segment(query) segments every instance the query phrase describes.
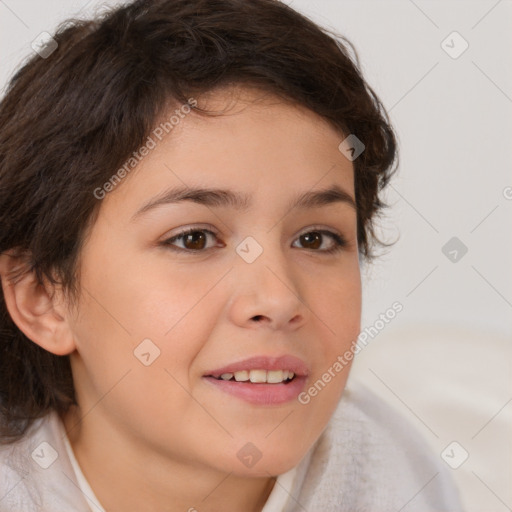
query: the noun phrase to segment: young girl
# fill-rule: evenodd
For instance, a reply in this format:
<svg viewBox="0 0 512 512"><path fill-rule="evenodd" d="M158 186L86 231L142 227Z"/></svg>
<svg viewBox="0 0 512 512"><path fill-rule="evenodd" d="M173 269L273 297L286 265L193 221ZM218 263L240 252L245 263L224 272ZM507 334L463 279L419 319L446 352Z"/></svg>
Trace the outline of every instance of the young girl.
<svg viewBox="0 0 512 512"><path fill-rule="evenodd" d="M361 324L361 264L374 256L373 220L384 205L378 196L391 177L396 156L396 140L381 103L363 78L342 37L325 31L278 0L138 0L93 20L69 22L35 46L36 54L16 73L0 105L0 366L1 443L0 454L0 511L318 512L459 511L460 504L445 469L408 424L365 388L345 387Z"/></svg>

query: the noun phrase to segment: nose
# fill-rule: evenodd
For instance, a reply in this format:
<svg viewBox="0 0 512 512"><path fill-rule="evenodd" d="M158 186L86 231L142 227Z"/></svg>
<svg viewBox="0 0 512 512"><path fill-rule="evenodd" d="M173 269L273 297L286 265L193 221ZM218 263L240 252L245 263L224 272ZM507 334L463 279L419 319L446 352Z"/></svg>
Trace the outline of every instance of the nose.
<svg viewBox="0 0 512 512"><path fill-rule="evenodd" d="M294 270L280 248L271 249L267 247L255 261L249 263L241 258L237 259L231 273L232 287L232 299L230 303L230 316L232 321L239 326L247 328L256 328L265 327L275 330L295 330L306 322L310 314L309 308L301 294L301 277L298 271Z"/></svg>

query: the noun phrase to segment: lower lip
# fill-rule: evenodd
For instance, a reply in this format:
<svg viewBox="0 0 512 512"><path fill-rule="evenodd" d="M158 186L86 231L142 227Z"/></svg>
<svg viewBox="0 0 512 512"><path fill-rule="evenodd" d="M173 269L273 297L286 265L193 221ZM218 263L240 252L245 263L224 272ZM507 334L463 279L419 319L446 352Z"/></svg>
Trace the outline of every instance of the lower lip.
<svg viewBox="0 0 512 512"><path fill-rule="evenodd" d="M262 405L277 405L286 403L295 400L305 387L306 377L296 377L288 383L278 383L274 384L262 383L241 382L220 380L212 377L204 377L206 381L210 382L220 390L235 396L253 404Z"/></svg>

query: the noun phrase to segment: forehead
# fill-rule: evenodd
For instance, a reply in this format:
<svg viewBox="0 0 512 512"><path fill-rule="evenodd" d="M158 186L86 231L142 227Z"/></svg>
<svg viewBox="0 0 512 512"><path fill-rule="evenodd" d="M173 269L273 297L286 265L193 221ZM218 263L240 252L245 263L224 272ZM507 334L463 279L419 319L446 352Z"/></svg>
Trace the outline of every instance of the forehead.
<svg viewBox="0 0 512 512"><path fill-rule="evenodd" d="M171 187L192 188L231 188L249 198L259 193L261 200L291 203L290 199L315 188L326 189L333 185L345 190L350 197L354 196L352 163L341 154L337 147L345 136L324 119L303 106L297 105L265 92L248 88L234 88L206 94L197 99L199 107L219 115L205 116L192 112L179 116L179 121L161 140L153 135L153 147L103 201L135 212L150 198ZM155 129L164 125L178 108L174 107L162 115Z"/></svg>

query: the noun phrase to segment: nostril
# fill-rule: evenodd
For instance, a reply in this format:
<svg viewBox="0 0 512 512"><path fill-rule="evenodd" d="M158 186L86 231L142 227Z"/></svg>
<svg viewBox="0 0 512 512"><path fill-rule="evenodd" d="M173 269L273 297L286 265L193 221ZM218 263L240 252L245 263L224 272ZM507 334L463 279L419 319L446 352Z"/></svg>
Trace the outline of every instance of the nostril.
<svg viewBox="0 0 512 512"><path fill-rule="evenodd" d="M264 317L261 315L257 315L253 317L253 320L258 321L259 321Z"/></svg>

